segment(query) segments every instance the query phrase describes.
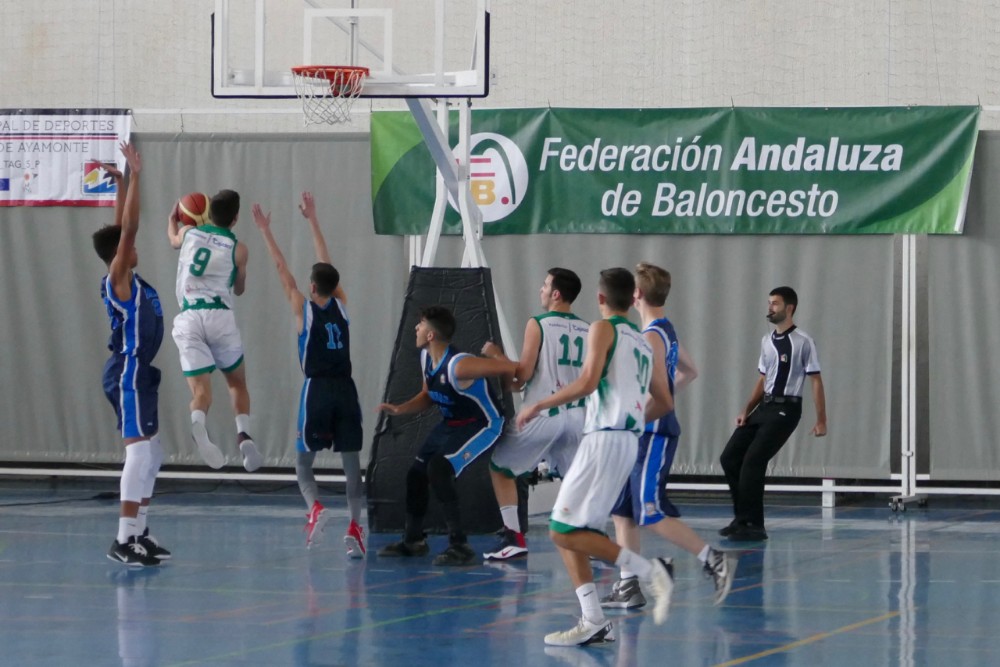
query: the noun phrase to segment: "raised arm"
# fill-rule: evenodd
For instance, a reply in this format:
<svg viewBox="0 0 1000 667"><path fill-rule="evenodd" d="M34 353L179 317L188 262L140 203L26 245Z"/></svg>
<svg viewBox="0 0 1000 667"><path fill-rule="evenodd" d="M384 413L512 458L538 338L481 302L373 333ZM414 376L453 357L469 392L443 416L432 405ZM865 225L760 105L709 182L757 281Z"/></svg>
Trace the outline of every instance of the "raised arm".
<svg viewBox="0 0 1000 667"><path fill-rule="evenodd" d="M115 296L120 300L127 300L132 297L129 276L131 269L139 218L140 197L139 192L140 173L142 168L141 159L136 149L130 144L124 143L119 147L126 160L129 173L127 191L124 201L120 223L122 230L116 254L109 266L109 277Z"/></svg>
<svg viewBox="0 0 1000 667"><path fill-rule="evenodd" d="M260 205L255 203L252 207L253 218L264 239L268 251L275 264L285 295L291 306L298 325L298 331L302 331L303 321L303 305L305 298L298 289L294 278L289 270L285 259L273 236L271 229L271 218L270 213L265 213Z"/></svg>
<svg viewBox="0 0 1000 667"><path fill-rule="evenodd" d="M116 163L112 162L102 163L103 170L113 177L116 183L116 198L114 216L114 225L119 227L122 226L124 209L127 189L123 173L118 168Z"/></svg>
<svg viewBox="0 0 1000 667"><path fill-rule="evenodd" d="M168 216L168 222L167 235L171 246L175 249L180 249L184 235L191 226L181 224L177 205L175 204Z"/></svg>
<svg viewBox="0 0 1000 667"><path fill-rule="evenodd" d="M299 205L299 210L309 223L317 259L318 262L332 264L329 252L317 218L314 198L311 192L306 191L302 193L302 199ZM346 305L347 297L342 280L332 295Z"/></svg>
<svg viewBox="0 0 1000 667"><path fill-rule="evenodd" d="M248 256L248 250L246 244L238 241L236 247L234 254L234 258L236 271L236 276L234 281L233 292L236 296L242 295L245 291Z"/></svg>

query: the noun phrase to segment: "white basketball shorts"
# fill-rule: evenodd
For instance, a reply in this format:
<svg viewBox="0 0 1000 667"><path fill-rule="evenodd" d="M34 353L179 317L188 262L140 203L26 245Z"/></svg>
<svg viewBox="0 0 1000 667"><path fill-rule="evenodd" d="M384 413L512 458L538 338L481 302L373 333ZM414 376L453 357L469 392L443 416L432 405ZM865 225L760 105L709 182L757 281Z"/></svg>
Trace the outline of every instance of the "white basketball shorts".
<svg viewBox="0 0 1000 667"><path fill-rule="evenodd" d="M233 311L226 309L193 309L180 312L173 321L172 335L179 351L182 371L185 376L193 376L210 372L217 368L225 372L235 370L243 360L243 348L240 334Z"/></svg>
<svg viewBox="0 0 1000 667"><path fill-rule="evenodd" d="M588 529L603 533L609 516L636 461L638 449L638 435L629 431L610 430L592 432L584 435L568 472L564 477L551 514L550 529L557 532L567 533L575 530Z"/></svg>
<svg viewBox="0 0 1000 667"><path fill-rule="evenodd" d="M516 431L514 425L510 422L495 446L491 462L493 467L516 477L534 470L542 459L548 460L550 468L562 476L566 475L580 442L584 423L585 411L582 407L566 410L560 410L556 415L539 417L527 423L523 430Z"/></svg>

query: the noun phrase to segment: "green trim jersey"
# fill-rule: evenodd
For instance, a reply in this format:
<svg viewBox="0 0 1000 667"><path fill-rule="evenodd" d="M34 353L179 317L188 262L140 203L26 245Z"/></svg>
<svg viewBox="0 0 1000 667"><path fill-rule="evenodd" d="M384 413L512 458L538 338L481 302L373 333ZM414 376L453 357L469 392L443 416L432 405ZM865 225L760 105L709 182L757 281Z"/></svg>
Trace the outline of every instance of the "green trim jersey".
<svg viewBox="0 0 1000 667"><path fill-rule="evenodd" d="M196 226L185 229L179 253L176 284L176 295L178 303L182 310L199 309L232 309L233 303L232 289L237 273L235 258L237 241L231 230L211 225Z"/></svg>
<svg viewBox="0 0 1000 667"><path fill-rule="evenodd" d="M546 398L578 378L582 369L585 353L585 346L590 324L573 314L552 311L534 317L540 328L541 340L534 372L524 391L524 404L531 404ZM583 406L585 402L581 400L565 405L563 409ZM545 414L552 415L558 414L561 408L553 408Z"/></svg>
<svg viewBox="0 0 1000 667"><path fill-rule="evenodd" d="M586 398L586 415L584 434L604 430L622 430L640 433L644 426L644 410L649 388L653 350L638 328L624 317L615 316L607 319L614 326L615 335L597 389Z"/></svg>

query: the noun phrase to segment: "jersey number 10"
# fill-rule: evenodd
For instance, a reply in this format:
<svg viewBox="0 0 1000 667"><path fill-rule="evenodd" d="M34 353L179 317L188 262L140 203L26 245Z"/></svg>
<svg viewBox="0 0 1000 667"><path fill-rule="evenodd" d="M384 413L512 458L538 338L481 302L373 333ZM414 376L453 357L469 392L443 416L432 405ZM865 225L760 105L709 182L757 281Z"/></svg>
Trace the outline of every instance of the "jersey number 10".
<svg viewBox="0 0 1000 667"><path fill-rule="evenodd" d="M637 381L639 382L641 391L644 395L646 392L650 377L650 358L647 356L641 353L639 349L634 349L634 354L637 364Z"/></svg>

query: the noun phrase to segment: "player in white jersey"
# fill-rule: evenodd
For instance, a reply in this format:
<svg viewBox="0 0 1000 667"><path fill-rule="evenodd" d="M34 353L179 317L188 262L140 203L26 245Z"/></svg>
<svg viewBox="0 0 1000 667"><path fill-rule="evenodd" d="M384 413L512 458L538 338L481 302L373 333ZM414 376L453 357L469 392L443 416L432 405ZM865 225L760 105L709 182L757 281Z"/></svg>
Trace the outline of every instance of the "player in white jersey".
<svg viewBox="0 0 1000 667"><path fill-rule="evenodd" d="M590 555L628 569L643 579L649 579L654 597L653 621L658 624L666 620L673 584L670 564L662 559L648 560L628 549L618 546L601 531L636 460L639 434L645 423L665 415L674 408L664 374L652 374L652 350L638 329L625 318L632 303L635 284L632 274L624 268L602 270L599 283L598 304L603 319L590 325L584 363L578 379L550 396L524 407L516 419L520 429L546 410L586 397L586 416L583 439L559 490L550 521L550 536L560 552L576 590L583 614L578 624L570 630L547 634L544 643L556 646L584 645L614 641L613 625L605 618L593 579Z"/></svg>
<svg viewBox="0 0 1000 667"><path fill-rule="evenodd" d="M737 563L736 556L711 547L680 518L681 514L668 497L667 481L682 430L675 413L671 412L655 422L646 424L640 439L637 460L612 513L617 544L638 552L640 547L639 526L646 527L697 557L715 586L715 604L721 604L730 590ZM673 325L667 318L664 306L671 287L671 274L660 267L643 262L636 266L635 306L641 316L644 328L643 334L653 351L653 373L664 373L672 395L698 375L692 360L680 343ZM629 570L623 569L610 594L601 599L603 608L632 609L643 606L646 602L637 579Z"/></svg>
<svg viewBox="0 0 1000 667"><path fill-rule="evenodd" d="M222 190L210 200L210 223L199 227L181 225L176 206L168 218L168 237L172 246L180 250L177 273L176 294L181 311L174 319L172 335L180 353L181 366L192 393L191 409L192 433L200 454L207 465L217 470L225 464L225 455L208 437L205 421L212 399L210 373L218 367L225 377L236 417L237 438L245 469L251 472L260 468L263 459L250 435L250 397L247 389L241 336L232 309L234 296L244 293L248 252L245 244L237 241L231 230L238 219L240 201L239 194L231 190Z"/></svg>
<svg viewBox="0 0 1000 667"><path fill-rule="evenodd" d="M533 471L544 458L558 475L563 475L567 472L581 437L584 418L583 400L550 409L518 431L509 424L495 447L490 466L492 482L504 525L498 545L482 555L489 560L502 560L526 555L528 551L524 534L528 526L521 526L518 514L517 478ZM541 304L547 311L528 320L525 330L523 346L514 381L513 389L524 388L524 404L538 402L576 380L583 365L584 350L589 324L572 313L571 306L581 290L581 281L573 271L557 267L549 270L539 294ZM498 346L489 341L482 349L483 355L494 358L506 358Z"/></svg>

